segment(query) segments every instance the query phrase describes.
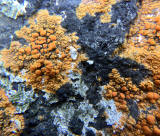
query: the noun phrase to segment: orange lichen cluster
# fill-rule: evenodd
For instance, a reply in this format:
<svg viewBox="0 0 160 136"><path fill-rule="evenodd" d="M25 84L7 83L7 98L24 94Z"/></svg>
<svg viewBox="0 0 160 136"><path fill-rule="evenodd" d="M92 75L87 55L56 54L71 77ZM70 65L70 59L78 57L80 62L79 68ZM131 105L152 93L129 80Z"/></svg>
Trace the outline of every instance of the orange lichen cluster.
<svg viewBox="0 0 160 136"><path fill-rule="evenodd" d="M28 45L22 45L18 42L12 42L10 48L5 50L1 51L2 58L0 59L3 61L6 68L10 68L13 73L20 74L23 78L27 79L27 84L32 85L32 87L39 90L43 90L54 93L56 90L69 81L68 75L71 70L77 72L81 72L77 67L79 62L87 59L83 53L77 51L80 47L76 43L78 38L75 33L69 34L65 34L66 30L60 26L62 18L61 16L53 15L49 15L48 10L40 10L37 14L30 18L29 21L30 26L28 27L24 26L21 30L17 31L16 34L19 38L24 38L28 43ZM74 50L77 55L77 58L71 58L71 49L75 49Z"/></svg>
<svg viewBox="0 0 160 136"><path fill-rule="evenodd" d="M5 48L2 52L1 50L1 55L2 55L0 59L5 62L4 65L7 69L8 68L10 67L12 70L13 71L15 72L19 70L23 65L23 64L20 60L18 63L16 59L13 59L13 56L15 56L15 52L18 52L18 48L22 47L21 46L21 44L19 42L15 41L13 41L10 46L10 50L6 49Z"/></svg>
<svg viewBox="0 0 160 136"><path fill-rule="evenodd" d="M149 50L145 50L144 48L131 47L131 46L126 48L124 52L122 52L120 56L122 57L129 58L136 61L141 64L143 64L147 69L151 70L153 75L152 80L157 87L160 86L160 68L159 70L160 64L160 49L159 45L157 45L154 50L150 51Z"/></svg>
<svg viewBox="0 0 160 136"><path fill-rule="evenodd" d="M16 112L16 111L15 107L10 103L8 98L3 90L1 88L0 93L0 110L1 108L0 113L0 135L3 136L20 136L20 134L23 130L24 126L24 119L22 115L14 113Z"/></svg>
<svg viewBox="0 0 160 136"><path fill-rule="evenodd" d="M160 109L156 110L155 109L150 111L149 112L147 115L143 114L141 116L141 121L138 121L136 127L136 128L141 130L142 129L144 135L150 136L154 135L156 136L160 136L160 130L159 125L160 121L159 114L160 114L159 110Z"/></svg>
<svg viewBox="0 0 160 136"><path fill-rule="evenodd" d="M125 78L121 77L118 71L116 70L118 69L113 69L111 73L109 74L109 78L110 80L108 84L104 86L104 88L106 91L105 95L103 96L107 99L112 99L110 98L114 99L119 110L120 109L125 111L129 111L128 110L126 99L132 99L138 97L137 95L142 92L140 90L140 89L136 87L137 86L133 84L130 78Z"/></svg>
<svg viewBox="0 0 160 136"><path fill-rule="evenodd" d="M76 12L77 17L80 19L81 19L88 14L92 16L95 16L96 13L103 13L100 17L101 22L104 23L110 22L111 18L111 15L109 14L111 11L112 5L116 3L118 1L116 0L82 0L81 4L77 7Z"/></svg>
<svg viewBox="0 0 160 136"><path fill-rule="evenodd" d="M157 85L156 87L153 82L152 82L148 79L144 79L138 86L133 84L130 78L125 78L121 77L118 71L119 70L113 69L111 73L109 74L109 78L110 80L108 84L104 86L105 91L104 96L107 100L110 99L114 99L118 110L120 110L123 114L122 118L120 121L121 126L117 128L116 127L115 129L113 125L113 131L114 131L116 136L118 135L123 136L127 135L138 136L151 135L155 135L159 136L160 135L159 130L160 130L159 126L160 104L160 93L157 89ZM128 106L129 108L128 101L130 99L136 101L139 111L137 121L129 115L129 111ZM124 127L122 132L121 129L117 129L122 127L123 125ZM155 108L150 108L154 105Z"/></svg>
<svg viewBox="0 0 160 136"><path fill-rule="evenodd" d="M131 27L129 34L127 36L127 40L124 45L125 49L120 55L122 57L129 58L134 60L144 65L149 69L152 70L154 75L156 75L160 73L158 69L160 65L159 61L160 41L159 43L160 37L160 14L159 16L160 10L160 1L158 0L144 0L146 1L142 1L142 5L138 13L138 17L135 21L135 22Z"/></svg>
<svg viewBox="0 0 160 136"><path fill-rule="evenodd" d="M160 136L160 130L159 126L160 120L159 116L160 112L156 112L153 110L151 111L147 114L148 115L142 114L141 113L140 117L137 122L133 123L129 123L130 121L129 122L130 118L129 120L125 120L127 124L126 125L124 129L122 130L124 131L118 131L118 135L123 136L129 135L130 136ZM112 135L115 136L117 136L117 134Z"/></svg>
<svg viewBox="0 0 160 136"><path fill-rule="evenodd" d="M144 0L143 2L142 0L142 5L140 8L138 13L138 17L135 22L131 27L130 32L128 36L129 36L128 43L129 44L133 46L139 47L143 47L144 48L153 50L156 47L153 47L159 45L160 33L160 14L159 16L160 8L159 10L160 5L160 1L158 0Z"/></svg>
<svg viewBox="0 0 160 136"><path fill-rule="evenodd" d="M153 71L154 75L157 75L157 73L160 73L158 69L156 69L160 66L159 59L160 52L159 54L160 48L160 14L159 16L160 10L160 1L158 0L143 0L142 3L142 5L139 10L137 19L136 19L134 24L132 25L129 33L127 36L127 40L124 45L125 46L125 50L119 55L122 57L129 58L134 60L145 65L147 68Z"/></svg>
<svg viewBox="0 0 160 136"><path fill-rule="evenodd" d="M159 70L160 64L160 13L160 1L158 0L144 0L140 9L139 10L138 16L134 23L131 27L131 29L128 35L127 34L127 39L123 46L124 47L126 47L122 51L120 55L122 57L131 59L143 65L152 72L152 76L148 77L149 78L143 81L142 81L138 87L141 91L143 93L137 95L143 99L138 99L138 106L141 112L136 127L139 131L143 130L142 131L144 135L152 135L159 136L160 134L160 128L159 124L160 118L159 119L160 109L160 89L159 91L160 85L160 68ZM153 110L149 107L151 107L154 106ZM141 135L140 131L137 135Z"/></svg>

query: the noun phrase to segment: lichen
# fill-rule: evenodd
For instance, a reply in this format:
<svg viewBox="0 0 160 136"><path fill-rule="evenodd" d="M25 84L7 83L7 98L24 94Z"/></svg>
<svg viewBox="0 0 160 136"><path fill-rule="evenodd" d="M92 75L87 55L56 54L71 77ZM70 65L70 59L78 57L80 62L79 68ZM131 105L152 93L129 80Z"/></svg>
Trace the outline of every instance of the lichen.
<svg viewBox="0 0 160 136"><path fill-rule="evenodd" d="M88 14L92 16L95 16L97 12L98 13L103 13L100 17L101 22L104 23L110 22L111 18L111 13L110 15L111 11L112 5L116 3L116 0L82 0L82 1L79 6L78 6L76 10L76 14L79 20L80 19L81 19Z"/></svg>
<svg viewBox="0 0 160 136"><path fill-rule="evenodd" d="M45 90L46 92L50 92L55 93L57 89L58 89L63 85L69 81L68 75L70 71L81 73L81 72L77 67L79 62L87 59L83 53L76 50L81 48L76 43L78 39L75 33L67 34L65 29L60 26L63 17L55 15L49 15L48 10L40 10L37 14L30 18L29 21L30 27L25 26L20 30L16 31L16 35L20 38L24 38L27 41L28 45L23 45L17 41L13 41L11 44L10 49L5 49L1 51L2 57L1 59L4 63L5 68L10 68L13 73L20 75L27 80L27 85L32 85L33 88L39 90ZM22 75L21 71L25 71Z"/></svg>
<svg viewBox="0 0 160 136"><path fill-rule="evenodd" d="M28 4L27 0L26 2L25 0L23 4L21 4L16 0L2 0L0 1L0 5L1 7L0 12L9 17L15 19L19 16L24 14L26 11L25 9Z"/></svg>
<svg viewBox="0 0 160 136"><path fill-rule="evenodd" d="M159 15L160 11L159 6L160 8L160 2L158 1L146 0L141 3L137 18L134 23L131 27L130 31L126 38L127 38L126 42L124 43L123 48L120 55L121 57L131 59L138 62L138 63L143 65L148 69L152 72L151 73L149 77L141 82L138 87L139 89L137 98L133 97L136 102L138 103L138 107L140 111L140 116L139 114L138 120L135 126L136 126L137 130L134 134L135 135L160 135L159 122L159 118L156 116L159 115L160 97L159 87L160 85L160 69L159 71L160 63L160 44L159 39L160 41L160 34L159 36L160 31L159 26L160 28L160 17Z"/></svg>
<svg viewBox="0 0 160 136"><path fill-rule="evenodd" d="M24 119L22 115L21 114L17 114L15 113L16 111L15 107L10 103L8 98L5 93L4 90L1 89L0 92L0 109L1 107L0 114L0 134L3 136L20 136L20 134L24 128Z"/></svg>
<svg viewBox="0 0 160 136"><path fill-rule="evenodd" d="M149 79L144 79L138 86L132 83L131 79L129 78L122 78L117 69L113 69L111 73L109 75L109 79L110 79L108 84L104 86L104 90L105 90L104 94L103 94L106 100L111 100L112 98L115 102L118 111L122 112L122 116L118 127L112 126L112 131L110 132L116 135L120 134L121 136L126 135L126 134L135 136L144 135L153 135L159 132L155 132L154 128L160 129L158 127L159 120L156 116L160 114L159 110L160 98L159 92L153 82ZM132 107L133 104L129 104L131 100L133 102L138 106ZM134 115L131 112L132 109L135 112ZM154 105L154 108L151 107ZM123 132L121 131L123 128Z"/></svg>
<svg viewBox="0 0 160 136"><path fill-rule="evenodd" d="M130 78L122 78L117 70L118 69L113 69L111 73L109 74L109 78L110 80L108 84L104 86L105 91L106 89L105 97L106 99L110 99L112 98L118 103L116 103L118 108L125 111L129 111L128 110L126 99L129 99L135 97L135 94L140 92L138 88L133 84Z"/></svg>
<svg viewBox="0 0 160 136"><path fill-rule="evenodd" d="M19 76L12 73L11 73L5 69L2 62L0 60L0 86L5 89L6 94L9 99L10 103L11 101L13 105L14 105L16 109L16 113L24 113L28 108L30 103L34 101L35 99L33 98L34 92L32 88L26 86L25 84L25 80L23 79Z"/></svg>

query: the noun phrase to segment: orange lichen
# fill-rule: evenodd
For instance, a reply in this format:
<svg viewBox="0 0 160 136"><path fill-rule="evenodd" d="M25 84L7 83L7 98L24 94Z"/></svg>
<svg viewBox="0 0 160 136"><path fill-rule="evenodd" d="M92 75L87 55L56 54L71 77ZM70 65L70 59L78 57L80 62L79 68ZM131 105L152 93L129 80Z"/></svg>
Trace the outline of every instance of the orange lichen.
<svg viewBox="0 0 160 136"><path fill-rule="evenodd" d="M146 96L146 98L152 101L153 100L158 100L159 98L159 94L154 92L148 92Z"/></svg>
<svg viewBox="0 0 160 136"><path fill-rule="evenodd" d="M101 22L104 23L110 22L111 18L111 14L110 16L112 5L114 4L118 1L116 0L82 0L82 1L79 6L78 6L76 10L76 14L79 19L81 19L88 14L92 16L95 16L96 13L103 13L100 17Z"/></svg>
<svg viewBox="0 0 160 136"><path fill-rule="evenodd" d="M142 128L145 135L152 135L152 130L147 126L143 126L143 128Z"/></svg>
<svg viewBox="0 0 160 136"><path fill-rule="evenodd" d="M132 82L130 78L122 78L116 69L113 69L111 74L110 72L109 76L110 80L108 84L104 86L105 91L106 89L106 94L105 92L104 96L106 99L110 99L112 98L116 101L116 105L118 109L124 111L128 111L127 105L126 98L132 98L130 97L135 96L136 93L140 91L139 90Z"/></svg>
<svg viewBox="0 0 160 136"><path fill-rule="evenodd" d="M153 82L147 79L142 81L141 82L139 86L143 91L153 91L154 87L154 86Z"/></svg>
<svg viewBox="0 0 160 136"><path fill-rule="evenodd" d="M155 123L155 117L152 115L147 115L147 120L149 124L154 125Z"/></svg>
<svg viewBox="0 0 160 136"><path fill-rule="evenodd" d="M9 68L9 67L15 72L17 72L20 68L20 67L24 66L23 65L21 61L17 62L16 62L15 58L18 58L14 55L17 55L18 56L20 52L18 50L21 46L21 44L19 42L15 41L13 42L12 42L10 46L10 50L6 49L2 50L1 53L2 57L1 55L1 60L5 60L4 66L7 68ZM20 65L15 65L17 63Z"/></svg>
<svg viewBox="0 0 160 136"><path fill-rule="evenodd" d="M18 114L16 114L16 110L14 106L10 103L8 98L5 93L1 88L0 90L0 109L1 107L0 114L0 135L3 136L20 136L20 133L23 131L24 127L24 119L22 115Z"/></svg>
<svg viewBox="0 0 160 136"><path fill-rule="evenodd" d="M67 82L69 81L68 74L70 70L80 72L77 66L80 61L87 60L84 54L80 52L76 52L77 54L77 59L72 59L70 52L71 51L70 46L76 50L81 47L76 44L78 38L75 33L69 34L65 34L66 30L60 26L62 18L61 16L53 15L49 15L48 10L40 10L37 14L30 18L29 17L29 22L30 26L28 27L25 26L18 31L16 31L16 35L20 38L24 38L29 44L23 46L18 42L12 42L10 49L6 49L1 52L2 56L2 60L6 68L10 68L13 72L20 75L27 80L27 84L32 85L32 87L39 90L43 90L54 93L58 89ZM25 71L25 73L21 74L21 70Z"/></svg>
<svg viewBox="0 0 160 136"><path fill-rule="evenodd" d="M160 36L160 24L159 26L160 18L159 13L160 1L154 0L156 1L148 0L144 0L146 1L142 1L142 6L139 11L138 13L138 17L135 22L133 26L132 24L129 34L127 35L127 39L128 38L123 47L125 47L125 50L119 55L122 57L133 59L139 63L143 64L149 69L154 72L152 73L156 76L159 72L160 73L158 68L160 65L159 61L160 51L160 42L159 44Z"/></svg>
<svg viewBox="0 0 160 136"><path fill-rule="evenodd" d="M121 102L122 104L123 102L123 106L122 107L126 107L125 111L129 110L128 109L126 105L126 99L125 101L126 97L128 100L129 98L134 97L136 98L136 94L139 94L140 90L140 89L136 87L137 86L133 84L130 78L122 78L118 72L117 69L112 69L112 71L109 75L110 80L108 84L104 86L104 88L106 91L105 95L104 95L106 99L110 99L112 98L116 101L117 107L121 108Z"/></svg>
<svg viewBox="0 0 160 136"><path fill-rule="evenodd" d="M154 126L157 126L158 121L160 117L159 106L160 108L160 92L156 92L157 87L148 79L144 79L138 86L133 84L130 78L125 78L121 77L117 69L112 69L112 72L108 75L110 80L108 84L104 86L105 92L104 91L104 96L107 100L110 99L114 99L117 109L121 111L123 113L123 117L121 123L121 125L125 126L122 133L121 129L115 128L113 126L113 130L116 135L122 135L120 136L130 135L137 136L146 135L150 135L154 134ZM136 101L138 107L141 112L139 114L138 121L136 121L132 118L128 117L129 112L127 102L130 99ZM156 108L152 110L148 111L147 110L147 108L151 106L153 103ZM146 111L149 113L145 114L141 111ZM119 127L120 128L123 126Z"/></svg>
<svg viewBox="0 0 160 136"><path fill-rule="evenodd" d="M154 135L159 136L160 136L160 129L159 128L155 126L153 130Z"/></svg>
<svg viewBox="0 0 160 136"><path fill-rule="evenodd" d="M160 85L160 47L160 14L159 16L160 10L160 1L158 0L143 0L140 8L138 14L138 16L134 23L131 27L129 34L125 37L128 37L123 46L123 50L121 50L121 54L119 56L126 58L128 58L138 62L140 64L144 65L146 69L149 69L152 73L153 74L143 81L142 80L138 87L139 89L138 93L131 99L137 100L138 107L141 111L138 119L137 125L143 126L138 128L139 133L138 134L134 133L133 135L137 136L146 135L159 135L159 114L160 108L159 110L160 104L160 93L159 89ZM154 109L150 109L151 105L152 106L156 107ZM146 110L146 113L142 112ZM130 97L125 96L128 98Z"/></svg>

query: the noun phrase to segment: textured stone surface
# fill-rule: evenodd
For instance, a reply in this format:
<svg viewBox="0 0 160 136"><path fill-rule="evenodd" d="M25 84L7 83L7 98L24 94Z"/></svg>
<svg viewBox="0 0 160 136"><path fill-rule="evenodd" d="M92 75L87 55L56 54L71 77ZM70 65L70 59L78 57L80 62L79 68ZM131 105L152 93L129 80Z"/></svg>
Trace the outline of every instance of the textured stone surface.
<svg viewBox="0 0 160 136"><path fill-rule="evenodd" d="M111 12L108 14L112 17L109 23L102 23L100 18L104 13L96 13L92 16L89 14L80 19L76 15L76 9L80 4L82 0L18 0L19 4L24 5L25 1L28 3L25 8L25 12L22 16L12 19L2 14L0 18L0 48L9 48L11 41L18 41L23 45L31 44L22 38L18 38L14 33L25 25L25 26L29 27L28 19L31 17L41 9L47 9L50 14L55 14L62 17L62 21L60 25L66 30L65 36L74 33L78 38L78 39L76 44L82 48L76 49L69 45L71 58L75 61L79 56L79 52L84 52L88 59L79 63L78 67L81 71L77 74L74 70L70 70L68 75L69 81L63 85L53 93L48 93L43 90L37 91L38 87L34 88L26 84L26 79L19 76L18 73L12 73L10 67L5 69L3 65L3 60L0 61L0 86L4 88L9 99L16 108L16 113L22 113L24 118L25 126L21 136L73 136L77 135L86 136L95 136L99 135L106 136L114 133L120 135L122 129L131 127L129 125L135 125L138 120L140 111L136 96L140 102L142 100L135 95L135 99L130 99L134 97L124 98L122 93L121 95L122 99L121 104L117 106L117 102L120 96L117 96L113 90L117 87L117 92L125 91L125 89L121 89L121 84L125 83L120 79L116 85L113 81L112 69L116 69L118 72L120 77L123 77L127 83L132 82L137 88L143 80L151 76L152 72L143 65L135 60L124 57L120 57L119 54L123 52L126 36L135 20L137 16L139 1L135 0L121 0L111 6ZM111 89L105 90L103 86L108 84L113 87ZM127 105L126 111L120 109L120 105ZM127 130L128 135L134 133ZM101 0L92 0L98 2L104 2ZM133 86L126 85L128 88ZM22 70L21 72L27 72Z"/></svg>

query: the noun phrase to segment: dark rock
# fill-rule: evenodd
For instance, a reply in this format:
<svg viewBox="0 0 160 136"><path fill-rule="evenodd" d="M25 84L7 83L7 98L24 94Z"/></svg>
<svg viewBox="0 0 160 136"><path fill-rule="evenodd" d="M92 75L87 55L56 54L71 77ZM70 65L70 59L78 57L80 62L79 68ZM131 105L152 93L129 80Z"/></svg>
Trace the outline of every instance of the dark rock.
<svg viewBox="0 0 160 136"><path fill-rule="evenodd" d="M68 83L66 84L59 89L58 89L56 93L58 97L59 102L65 102L69 97L74 95L72 87L72 85Z"/></svg>
<svg viewBox="0 0 160 136"><path fill-rule="evenodd" d="M95 105L102 99L101 96L98 91L101 90L99 88L95 86L91 86L87 92L87 98L89 101L89 103Z"/></svg>
<svg viewBox="0 0 160 136"><path fill-rule="evenodd" d="M15 31L19 29L23 26L23 19L22 17L18 17L17 20L12 19L4 15L3 14L0 18L0 49L7 48L9 48L10 43L12 39L12 37Z"/></svg>
<svg viewBox="0 0 160 136"><path fill-rule="evenodd" d="M12 85L12 89L14 90L18 90L18 83L17 82L13 82Z"/></svg>
<svg viewBox="0 0 160 136"><path fill-rule="evenodd" d="M90 57L91 60L94 60L94 64L90 65L86 62L82 62L80 65L80 66L82 69L83 73L82 78L83 76L84 81L93 84L98 83L96 76L97 77L101 77L101 81L100 84L103 85L107 84L109 79L108 76L112 69L116 68L120 72L121 76L126 77L131 77L133 83L138 85L142 79L150 74L150 71L146 69L143 65L141 65L134 61L129 59L121 58L118 56L116 56L112 58L106 57L108 56L103 56L102 52L90 50L88 53Z"/></svg>
<svg viewBox="0 0 160 136"><path fill-rule="evenodd" d="M25 17L29 17L35 13L40 9L41 9L42 3L44 0L27 0L29 3L26 8L26 12Z"/></svg>
<svg viewBox="0 0 160 136"><path fill-rule="evenodd" d="M96 136L96 135L92 130L88 130L87 129L86 136Z"/></svg>
<svg viewBox="0 0 160 136"><path fill-rule="evenodd" d="M97 129L98 130L99 130L103 129L107 127L107 124L105 120L107 119L103 116L104 110L105 109L101 109L100 111L99 109L99 114L98 115L95 119L95 122L91 122L90 121L89 126L91 126Z"/></svg>
<svg viewBox="0 0 160 136"><path fill-rule="evenodd" d="M128 99L127 102L128 107L129 107L130 114L137 122L139 115L139 111L137 103L133 100L132 99Z"/></svg>
<svg viewBox="0 0 160 136"><path fill-rule="evenodd" d="M73 133L79 135L83 134L82 133L83 125L84 127L84 122L82 122L79 118L75 117L73 117L70 122L69 124L69 128L72 132Z"/></svg>
<svg viewBox="0 0 160 136"><path fill-rule="evenodd" d="M51 110L49 106L48 108L45 103L45 99L43 97L43 92L39 93L39 96L36 101L31 104L29 109L23 114L25 123L25 127L21 136L40 136L38 135L45 136L58 136L56 126L53 125L53 119L50 115Z"/></svg>

